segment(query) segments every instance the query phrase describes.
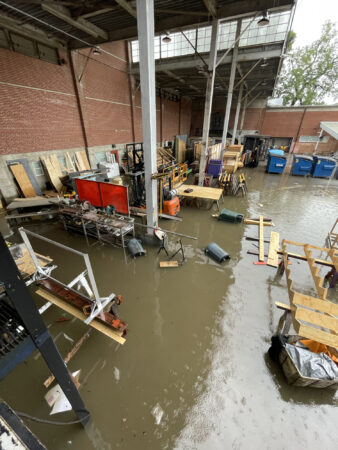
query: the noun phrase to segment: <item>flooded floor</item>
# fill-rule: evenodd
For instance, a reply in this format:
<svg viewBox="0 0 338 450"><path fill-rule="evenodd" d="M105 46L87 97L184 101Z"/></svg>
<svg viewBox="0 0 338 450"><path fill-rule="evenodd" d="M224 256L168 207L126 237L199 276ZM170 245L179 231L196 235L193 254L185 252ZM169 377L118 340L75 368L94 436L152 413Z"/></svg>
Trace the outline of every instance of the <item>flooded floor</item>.
<svg viewBox="0 0 338 450"><path fill-rule="evenodd" d="M183 239L187 261L182 267L175 269L159 269L159 261L165 259L164 253L157 254L158 249L148 246L146 256L133 260L124 256L123 250L97 244L88 248L84 237L66 233L57 222L28 224L27 228L89 254L101 295L107 295L112 292L122 294L125 300L120 309L121 317L128 322L130 331L125 345L121 346L95 331L69 364L71 371L81 369L81 395L92 416L92 421L85 431L78 425L60 427L26 422L48 449L100 450L119 449L310 449L335 449L337 444L337 412L338 394L330 391L289 387L278 367L272 363L267 355L271 335L275 332L281 312L274 305L275 301L288 302L285 277L280 278L273 267L253 265L259 257L247 254L247 250L258 251L257 243L245 240L245 236L258 237L258 226L219 222L210 216L216 210L186 206L181 211L183 222L161 221L162 228L198 237L197 241ZM280 232L280 238L322 246L338 214L338 181L265 174L263 166L245 171L249 192L246 197L225 197L223 206L249 217L257 217L261 214L272 219L276 227L265 227L265 239L272 230ZM0 395L15 409L43 418L49 418L49 407L43 398L46 392L42 382L50 375L41 356L36 352L27 361L16 368L0 385ZM67 315L54 306L42 315L62 354L66 355L87 329L78 319L59 323L57 319ZM59 267L53 275L68 283L80 270L77 257L37 241L32 241L35 249L54 258ZM314 286L307 263L293 260L292 270L296 290L315 295ZM207 258L202 250L213 240L231 255L231 260L220 265ZM56 420L74 420L72 412L50 417ZM177 238L170 236L170 252L178 249ZM337 288L330 291L328 299L337 301ZM39 307L44 302L35 295ZM329 270L319 269L322 276Z"/></svg>

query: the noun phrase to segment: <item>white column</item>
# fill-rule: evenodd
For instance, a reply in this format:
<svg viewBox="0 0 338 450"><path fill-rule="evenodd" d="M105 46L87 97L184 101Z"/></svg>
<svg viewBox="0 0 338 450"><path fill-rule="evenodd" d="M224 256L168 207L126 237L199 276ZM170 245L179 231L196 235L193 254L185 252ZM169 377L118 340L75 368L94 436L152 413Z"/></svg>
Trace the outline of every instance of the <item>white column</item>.
<svg viewBox="0 0 338 450"><path fill-rule="evenodd" d="M242 141L242 139L243 129L245 116L247 107L247 96L244 100L244 104L243 106L241 118L239 130L239 136L238 141L240 145Z"/></svg>
<svg viewBox="0 0 338 450"><path fill-rule="evenodd" d="M222 144L221 159L223 159L228 129L230 115L232 99L234 83L235 78L237 58L238 56L239 41L238 37L240 36L241 28L241 20L237 20L236 39L237 41L234 47L232 59L231 69L229 83L227 99L223 129Z"/></svg>
<svg viewBox="0 0 338 450"><path fill-rule="evenodd" d="M199 185L203 187L205 171L208 147L209 133L212 105L214 86L215 74L216 70L217 52L218 43L219 27L219 23L217 19L214 19L212 23L212 28L211 43L209 59L208 66L208 77L207 82L205 99L204 118L203 125L202 148L200 161L199 176Z"/></svg>
<svg viewBox="0 0 338 450"><path fill-rule="evenodd" d="M231 144L235 144L235 140L237 131L237 127L238 123L239 115L241 107L241 102L243 90L244 83L241 83L239 92L236 110L234 121L233 134L231 142Z"/></svg>
<svg viewBox="0 0 338 450"><path fill-rule="evenodd" d="M156 99L155 76L154 41L154 4L153 0L137 0L137 22L139 46L139 58L141 93L143 141L145 170L146 207L147 215L147 225L152 226L158 226L158 221L157 182L151 179L152 174L156 173L157 169L156 159ZM148 234L152 234L153 230L148 227Z"/></svg>

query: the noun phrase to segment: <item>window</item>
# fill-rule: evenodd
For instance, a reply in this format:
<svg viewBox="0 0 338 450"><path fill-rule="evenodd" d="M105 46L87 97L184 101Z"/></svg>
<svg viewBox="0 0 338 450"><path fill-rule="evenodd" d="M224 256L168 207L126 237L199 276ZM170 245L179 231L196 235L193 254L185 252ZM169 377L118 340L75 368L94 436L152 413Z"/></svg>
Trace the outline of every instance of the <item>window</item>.
<svg viewBox="0 0 338 450"><path fill-rule="evenodd" d="M24 55L36 58L55 64L59 64L59 57L57 49L53 48L17 34L9 31L5 32L4 30L0 29L0 47L8 48L16 52L24 54Z"/></svg>
<svg viewBox="0 0 338 450"><path fill-rule="evenodd" d="M43 176L44 174L43 168L40 162L41 161L34 161L36 162L32 162L32 165L34 173L37 176Z"/></svg>
<svg viewBox="0 0 338 450"><path fill-rule="evenodd" d="M106 156L107 152L97 152L99 153L95 153L95 159L98 164L104 162L108 161L106 160Z"/></svg>

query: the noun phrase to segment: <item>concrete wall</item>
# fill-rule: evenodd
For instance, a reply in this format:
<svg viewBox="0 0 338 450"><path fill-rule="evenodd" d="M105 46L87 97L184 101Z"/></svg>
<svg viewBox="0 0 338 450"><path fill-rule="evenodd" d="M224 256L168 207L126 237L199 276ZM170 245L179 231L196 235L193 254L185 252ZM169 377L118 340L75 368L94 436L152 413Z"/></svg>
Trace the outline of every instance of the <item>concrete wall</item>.
<svg viewBox="0 0 338 450"><path fill-rule="evenodd" d="M94 55L89 48L59 55L66 63L62 65L56 65L4 49L0 49L0 96L1 100L0 119L0 189L6 198L18 196L12 175L7 168L6 161L21 156L28 158L30 162L39 161L40 155L50 152L62 155L67 151L72 152L87 148L92 167L96 166L95 153L111 150L112 143L122 150L127 142L142 142L142 123L140 90L131 91L128 70L127 46L124 41L102 44L102 47L111 54ZM189 99L183 97L179 103L162 98L162 114L160 114L160 99L157 99L157 140L173 140L176 134L190 134L192 104ZM37 179L43 187L47 179L43 175ZM74 77L72 71L72 65L74 69Z"/></svg>

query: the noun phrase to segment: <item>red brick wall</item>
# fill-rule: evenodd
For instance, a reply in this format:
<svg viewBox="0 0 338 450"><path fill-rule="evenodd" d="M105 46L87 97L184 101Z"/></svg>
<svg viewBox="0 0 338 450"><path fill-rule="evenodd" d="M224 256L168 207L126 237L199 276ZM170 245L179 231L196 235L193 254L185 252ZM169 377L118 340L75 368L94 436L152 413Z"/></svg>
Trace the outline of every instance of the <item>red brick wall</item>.
<svg viewBox="0 0 338 450"><path fill-rule="evenodd" d="M75 148L85 146L75 88L73 82L70 62L67 54L61 56L67 61L65 65L59 66L4 49L0 49L0 93L1 99L0 122L0 153L5 154ZM131 98L130 94L126 46L124 41L104 44L101 47L117 57L102 53L96 56L86 48L72 53L76 78L82 78L78 85L88 147L133 142ZM163 122L163 140L172 140L179 131L179 103L164 99ZM135 141L142 141L141 94L138 90L135 94L134 111ZM181 113L181 133L190 134L191 102L182 98ZM160 141L160 123L159 102L157 98L157 140Z"/></svg>
<svg viewBox="0 0 338 450"><path fill-rule="evenodd" d="M67 61L67 65L59 66L4 49L0 49L0 96L1 100L0 119L0 153L5 154L28 152L42 150L49 150L62 148L67 144L67 148L76 147L82 147L84 144L73 85L68 63L67 55L62 55Z"/></svg>

